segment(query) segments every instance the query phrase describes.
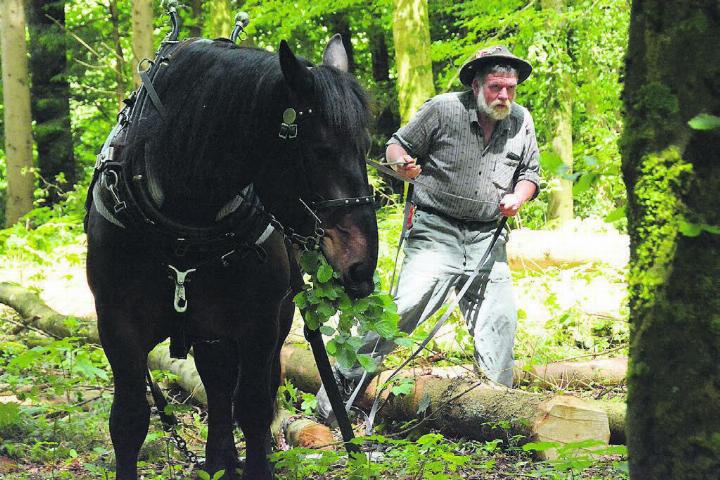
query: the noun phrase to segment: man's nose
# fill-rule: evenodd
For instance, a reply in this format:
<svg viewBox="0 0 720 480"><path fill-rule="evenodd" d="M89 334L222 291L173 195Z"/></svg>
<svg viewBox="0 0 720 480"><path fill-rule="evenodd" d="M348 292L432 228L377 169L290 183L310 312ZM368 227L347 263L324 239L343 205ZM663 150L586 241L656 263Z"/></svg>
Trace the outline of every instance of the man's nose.
<svg viewBox="0 0 720 480"><path fill-rule="evenodd" d="M502 87L498 95L498 98L501 99L509 99L509 96L507 87Z"/></svg>

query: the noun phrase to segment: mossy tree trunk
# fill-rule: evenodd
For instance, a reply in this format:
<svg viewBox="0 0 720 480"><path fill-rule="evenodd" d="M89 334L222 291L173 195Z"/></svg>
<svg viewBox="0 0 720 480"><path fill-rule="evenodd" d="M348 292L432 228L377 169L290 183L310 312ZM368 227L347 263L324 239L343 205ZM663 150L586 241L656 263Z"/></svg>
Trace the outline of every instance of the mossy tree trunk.
<svg viewBox="0 0 720 480"><path fill-rule="evenodd" d="M407 123L412 116L424 102L434 95L435 91L433 81L432 65L430 55L430 36L427 0L393 0L393 38L395 49L395 59L397 74L398 99L402 124Z"/></svg>
<svg viewBox="0 0 720 480"><path fill-rule="evenodd" d="M30 170L33 165L32 148L31 110L26 40L26 18L23 0L1 0L0 5L0 40L2 51L2 72L7 180L7 190L5 210L5 225L12 225L23 215L32 210L34 182L33 175Z"/></svg>
<svg viewBox="0 0 720 480"><path fill-rule="evenodd" d="M559 31L561 37L557 57L559 61L553 81L550 87L553 91L552 100L552 123L549 127L549 138L552 150L560 159L566 170L566 174L572 173L573 165L572 110L573 103L572 86L569 67L561 65L570 61L566 40L568 36L567 28L562 17L566 6L566 0L542 0L541 4L544 9L552 11L554 20L549 27ZM564 223L573 219L573 182L566 178L559 176L553 180L553 187L549 192L549 202L547 214L548 221L555 226L560 226Z"/></svg>
<svg viewBox="0 0 720 480"><path fill-rule="evenodd" d="M627 428L631 479L716 479L720 468L720 314L720 235L705 231L703 225L720 225L717 193L720 189L720 130L693 130L687 122L702 112L720 116L720 4L715 0L635 0L632 6L629 45L627 54L624 100L627 121L623 139L623 173L628 192L628 224L631 252L629 279L631 331Z"/></svg>
<svg viewBox="0 0 720 480"><path fill-rule="evenodd" d="M146 58L153 60L155 52L153 41L153 4L152 0L132 0L132 42L133 58L132 65L134 82L136 87L140 85L140 79L137 70L137 64Z"/></svg>
<svg viewBox="0 0 720 480"><path fill-rule="evenodd" d="M37 147L38 163L40 175L47 185L48 192L47 203L52 205L62 199L61 194L71 189L76 180L75 163L70 125L69 86L66 75L66 36L62 27L65 23L64 0L47 1L43 0L32 0L30 4L29 17L30 39L30 69L32 77L31 96L31 105L32 115L35 122L34 135Z"/></svg>
<svg viewBox="0 0 720 480"><path fill-rule="evenodd" d="M234 13L231 7L229 0L205 0L203 4L205 11L205 17L206 21L205 28L205 35L209 38L217 38L221 37L228 38L232 32L235 23L234 18Z"/></svg>

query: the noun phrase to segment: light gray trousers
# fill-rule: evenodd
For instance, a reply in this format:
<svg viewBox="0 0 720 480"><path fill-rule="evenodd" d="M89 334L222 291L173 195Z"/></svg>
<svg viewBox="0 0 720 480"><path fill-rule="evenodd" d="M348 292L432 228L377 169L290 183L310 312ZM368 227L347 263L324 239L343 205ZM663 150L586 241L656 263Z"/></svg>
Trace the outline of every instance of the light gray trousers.
<svg viewBox="0 0 720 480"><path fill-rule="evenodd" d="M399 327L403 332L410 333L442 306L451 288L458 293L480 261L489 244L497 226L497 222L461 222L420 210L416 210L404 250L405 256L399 278L396 300L400 316ZM513 370L513 349L517 316L506 252L507 231L503 231L483 268L460 302L459 306L474 340L474 355L478 366L491 380L508 386L512 386ZM386 340L371 332L366 335L359 353L372 354L378 364L396 346L393 342ZM363 368L358 365L350 369L338 369L349 380L358 381L363 373Z"/></svg>

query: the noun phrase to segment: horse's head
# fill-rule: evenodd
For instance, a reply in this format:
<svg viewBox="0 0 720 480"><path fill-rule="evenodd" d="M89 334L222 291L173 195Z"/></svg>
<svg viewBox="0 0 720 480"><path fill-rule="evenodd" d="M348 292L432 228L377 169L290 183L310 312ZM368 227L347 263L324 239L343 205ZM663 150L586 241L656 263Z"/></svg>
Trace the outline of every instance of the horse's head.
<svg viewBox="0 0 720 480"><path fill-rule="evenodd" d="M372 202L368 200L372 194L368 183L365 159L369 146L369 111L364 91L348 72L348 59L339 34L335 35L325 48L322 65L313 67L296 57L284 41L280 45L279 56L282 73L288 92L287 109L283 110L284 124L297 124L297 138L279 139L286 160L291 163L286 169L285 187L294 192L288 200L298 231L313 231L317 217L320 221L318 225L325 233L321 241L321 249L334 269L341 274L341 279L349 294L356 297L366 296L373 291L373 274L376 266L378 244L376 219ZM293 111L297 118L292 121Z"/></svg>

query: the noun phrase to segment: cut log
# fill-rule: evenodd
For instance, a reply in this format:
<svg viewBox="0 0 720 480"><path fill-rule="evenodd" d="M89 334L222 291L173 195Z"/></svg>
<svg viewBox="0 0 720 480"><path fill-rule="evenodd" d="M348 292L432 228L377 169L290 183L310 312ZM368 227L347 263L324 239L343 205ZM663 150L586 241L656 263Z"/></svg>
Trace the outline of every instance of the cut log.
<svg viewBox="0 0 720 480"><path fill-rule="evenodd" d="M608 417L602 408L584 400L567 395L536 394L478 382L460 374L469 372L460 366L429 373L420 369L411 369L401 372L398 376L414 379L413 391L407 395L389 397L389 388L382 395L387 400L379 412L380 417L392 420L422 419L426 425L450 434L472 439L485 440L520 435L531 441L554 441L565 443L593 439L608 443L610 436ZM298 388L316 393L321 383L315 367L311 351L286 346L283 350L284 373ZM378 383L382 384L391 372L385 371L372 381L358 402L362 407L369 408L377 392Z"/></svg>
<svg viewBox="0 0 720 480"><path fill-rule="evenodd" d="M15 310L22 317L24 322L54 337L63 338L71 336L80 338L87 343L100 344L97 330L93 324L84 325L80 332L71 331L67 326L69 318L56 312L45 304L37 294L16 284L0 283L0 302ZM177 384L199 403L207 405L207 396L203 385L195 366L194 359L190 356L184 360L171 358L167 344L161 344L148 355L148 367L152 370L163 370L171 372L178 377ZM306 418L293 419L285 427L285 443L291 447L298 446L308 448L329 448L336 442L329 428ZM277 429L272 435L282 435L280 428L284 420L292 417L292 413L279 409L275 422Z"/></svg>
<svg viewBox="0 0 720 480"><path fill-rule="evenodd" d="M534 365L528 369L523 368L521 364L517 364L514 374L514 383L546 384L560 389L573 388L586 388L593 385L613 386L624 385L627 373L627 358L623 357L605 359L597 359L580 362L554 362L543 365Z"/></svg>
<svg viewBox="0 0 720 480"><path fill-rule="evenodd" d="M583 233L570 230L556 230L550 231L522 229L516 229L511 232L509 241L507 245L508 260L511 268L544 268L548 266L572 266L589 263L603 263L622 268L627 264L629 257L629 240L627 235L612 234Z"/></svg>

